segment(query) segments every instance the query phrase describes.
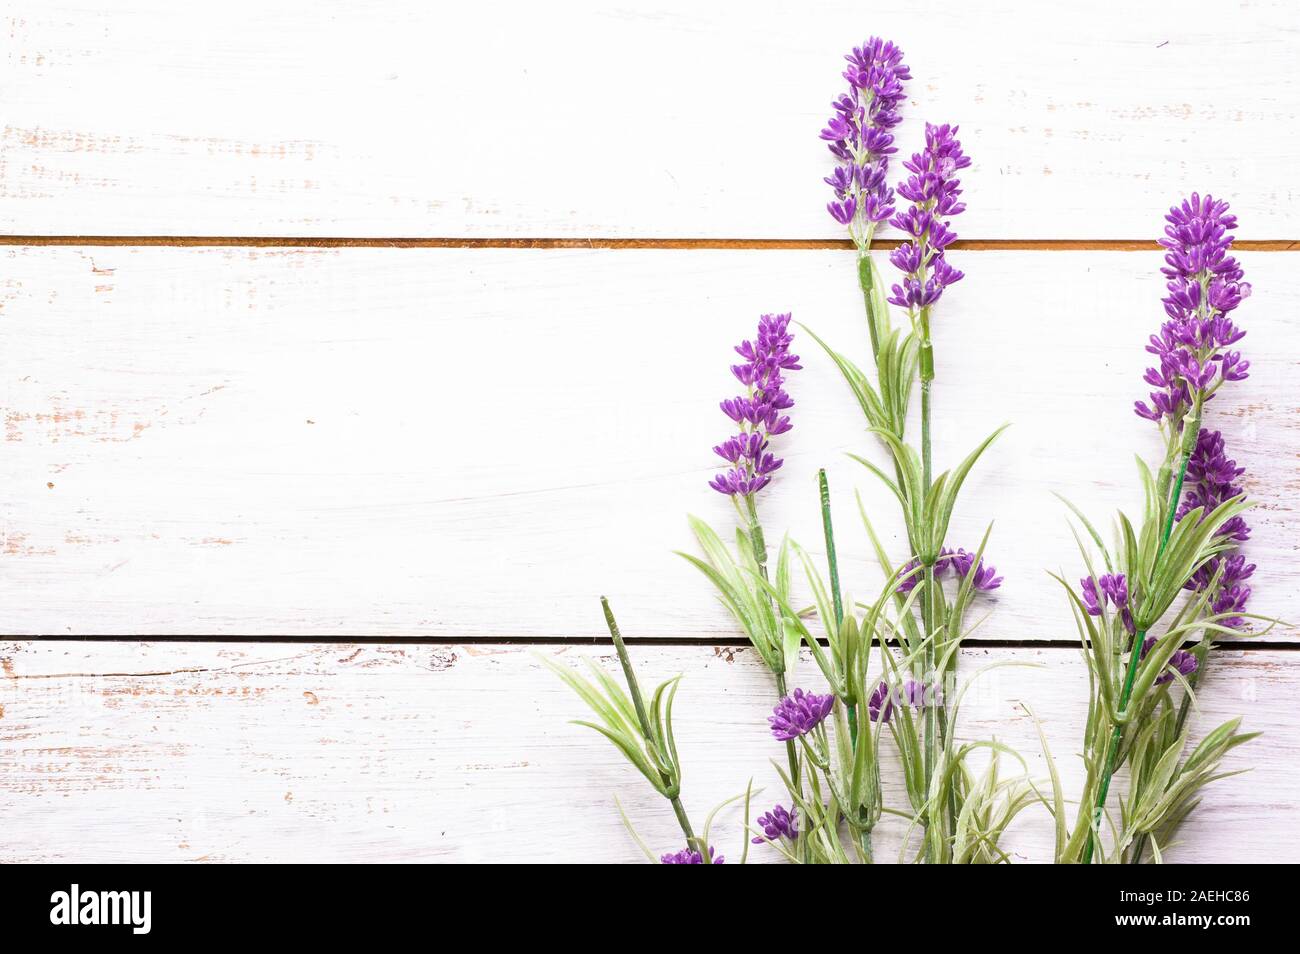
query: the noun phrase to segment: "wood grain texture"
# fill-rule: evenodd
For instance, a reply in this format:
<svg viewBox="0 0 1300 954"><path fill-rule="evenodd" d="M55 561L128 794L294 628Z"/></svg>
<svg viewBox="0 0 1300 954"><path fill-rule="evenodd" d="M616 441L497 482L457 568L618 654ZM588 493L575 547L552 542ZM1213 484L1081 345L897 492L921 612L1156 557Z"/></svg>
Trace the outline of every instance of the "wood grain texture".
<svg viewBox="0 0 1300 954"><path fill-rule="evenodd" d="M0 793L6 815L0 861L636 861L640 856L619 822L611 797L617 794L654 850L670 850L681 840L669 811L602 738L564 720L584 716L580 701L522 647L275 645L22 643L0 644ZM1239 713L1265 737L1232 754L1226 769L1255 767L1251 773L1215 783L1168 861L1300 861L1300 767L1291 702L1300 686L1293 652L1221 652L1202 690L1199 731ZM699 824L712 805L742 790L751 776L765 789L756 804L766 807L781 794L768 760L781 752L765 731L772 686L751 651L725 647L636 649L639 668L647 681L685 674L676 709L687 807ZM1086 675L1074 650L967 651L966 673L995 660L1043 666L990 672L968 698L962 724L969 737L993 735L1021 749L1036 778L1047 776L1022 700L1042 719L1069 794L1078 791L1078 727L1085 711ZM1010 839L1017 861L1050 860L1049 816L1035 808L1013 829ZM730 862L739 857L741 815L723 814L714 832ZM875 841L880 860L895 861L905 825L886 817ZM885 771L889 804L902 799L892 763ZM541 651L576 665L579 651L552 647ZM772 852L756 849L753 860L772 860ZM617 662L602 654L596 658L612 671ZM816 669L805 659L801 684Z"/></svg>
<svg viewBox="0 0 1300 954"><path fill-rule="evenodd" d="M867 349L850 253L123 249L14 249L3 254L0 350L4 392L2 630L9 634L420 636L528 639L605 636L595 596L609 594L629 635L729 640L737 634L698 573L670 551L691 548L687 512L725 529L735 522L730 503L705 485L717 462L709 448L730 433L716 402L736 388L726 368L761 311L789 309L859 360ZM972 253L957 262L969 276L946 297L937 324L936 465L949 466L1000 423L1014 422L967 482L948 540L972 548L993 519L989 556L1007 578L977 639L1075 639L1066 605L1047 569L1077 576L1081 565L1055 490L1071 497L1104 527L1113 508L1140 503L1133 453L1155 454L1159 437L1130 410L1142 386L1143 340L1161 319L1157 254ZM1285 256L1259 254L1244 261L1257 292L1240 311L1253 376L1214 401L1206 423L1224 430L1257 505L1249 554L1258 565L1254 607L1287 619L1300 619L1300 595L1288 582L1296 545L1295 329L1287 305L1300 289ZM792 378L796 427L779 445L787 463L761 505L771 540L788 531L816 555L822 551L814 472L830 468L847 588L864 600L880 586L853 503L855 487L900 560L906 558L894 501L846 452L880 456L834 367L804 335L805 369Z"/></svg>
<svg viewBox="0 0 1300 954"><path fill-rule="evenodd" d="M789 6L652 0L614 5L595 0L566 4L563 12L518 0L497 0L450 9L420 1L233 3L204 8L155 0L115 0L90 7L58 0L9 0L3 21L9 51L0 64L5 117L0 132L0 230L26 234L396 235L475 236L840 237L823 208L828 159L817 134L841 81L841 54L870 30L899 41L915 74L899 138L904 156L917 148L924 120L959 123L975 165L965 177L971 206L960 231L975 238L1149 238L1159 233L1161 211L1187 190L1231 195L1246 237L1284 239L1300 234L1294 169L1300 160L1300 78L1294 68L1300 10L1292 0L1189 0L1171 17L1168 7L1108 0L1041 13L1041 4L1020 0L961 6L934 0L882 0L867 11L851 0Z"/></svg>

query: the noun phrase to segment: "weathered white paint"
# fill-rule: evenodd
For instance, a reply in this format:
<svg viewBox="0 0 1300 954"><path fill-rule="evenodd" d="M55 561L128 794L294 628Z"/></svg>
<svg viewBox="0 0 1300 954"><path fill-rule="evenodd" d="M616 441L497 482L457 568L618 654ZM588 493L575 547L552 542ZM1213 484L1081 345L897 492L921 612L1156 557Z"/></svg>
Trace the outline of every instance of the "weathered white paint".
<svg viewBox="0 0 1300 954"><path fill-rule="evenodd" d="M689 807L697 818L754 774L777 797L764 721L772 692L749 652L711 646L738 638L698 577L669 551L688 546L685 512L727 525L728 505L706 487L731 346L763 311L791 309L857 358L866 351L850 255L831 253L14 248L0 250L0 634L260 634L302 638L275 644L29 642L0 643L0 860L636 860L608 796L617 790L657 851L676 846L671 818L600 738L564 724L581 706L518 645L331 645L360 634L529 639L603 635L594 596L609 592L629 635L702 639L700 647L636 647L646 679L686 672L679 708ZM1166 205L1192 188L1228 195L1249 239L1295 237L1300 81L1293 64L1300 9L1287 0L1184 3L1179 12L1108 0L1043 16L1031 0L959 8L933 0L801 5L581 2L560 11L504 0L447 10L415 1L190 4L9 0L0 22L9 42L0 66L0 232L23 234L713 238L838 238L823 209L828 158L817 138L846 47L871 31L898 39L915 73L899 144L916 148L924 119L958 122L972 157L961 234L978 238L1153 238ZM1055 489L1099 518L1138 501L1131 455L1154 451L1155 435L1128 410L1141 391L1142 341L1161 319L1156 254L971 252L938 320L937 460L945 464L999 422L1015 422L970 480L951 537L968 545L996 518L989 554L1007 578L977 639L1070 639L1073 629L1045 569L1078 568ZM1227 433L1255 501L1256 609L1300 619L1293 565L1297 548L1296 279L1289 255L1244 255L1256 295L1240 311L1253 378L1213 403L1207 420ZM1217 785L1169 860L1298 860L1293 652L1222 653L1203 695L1204 725L1240 713L1267 735L1232 757L1258 771ZM813 472L830 468L846 584L861 599L877 586L848 493L857 486L901 559L895 507L843 453L872 447L829 363L804 339L786 467L763 504L770 536L786 528L820 557ZM964 667L1013 658L1046 667L998 671L967 712L966 732L1015 743L1043 774L1021 698L1037 708L1072 791L1085 675L1071 649L971 649ZM1019 859L1047 860L1046 816L1037 812L1013 836ZM718 832L734 862L740 835L733 815ZM886 820L877 847L895 853L902 826Z"/></svg>
<svg viewBox="0 0 1300 954"><path fill-rule="evenodd" d="M730 503L705 485L717 462L709 448L730 432L716 401L734 392L731 344L751 333L760 311L789 309L857 358L867 353L851 252L49 249L5 251L0 366L4 388L2 599L6 634L426 635L530 638L604 635L596 595L609 594L630 634L728 640L738 635L697 572L670 551L692 546L685 515L691 511L724 528L735 522ZM949 292L937 317L936 462L948 467L1001 422L1014 422L967 483L949 542L974 547L989 520L997 521L987 554L1007 579L979 636L1000 639L1074 638L1073 622L1048 569L1078 575L1081 565L1055 490L1072 497L1106 527L1113 506L1138 506L1134 453L1154 454L1159 438L1130 408L1143 387L1144 339L1162 320L1156 253L978 253L959 257L968 278ZM1224 429L1258 505L1249 555L1260 565L1254 606L1287 619L1300 619L1300 595L1288 582L1296 546L1295 328L1290 310L1300 286L1286 254L1246 255L1256 293L1240 311L1253 376L1212 403L1206 424ZM851 493L858 486L898 560L906 559L896 503L846 451L882 458L835 369L806 336L798 344L807 369L792 376L795 430L777 443L787 462L761 506L773 542L786 530L815 554L822 551L814 473L823 464L831 473L847 587L862 600L878 587Z"/></svg>
<svg viewBox="0 0 1300 954"><path fill-rule="evenodd" d="M241 0L203 7L160 0L116 0L89 5L56 0L8 0L2 22L8 52L0 61L0 229L16 233L296 235L839 237L824 209L828 158L817 134L840 87L841 54L872 31L897 40L914 72L900 143L904 156L918 148L924 120L959 123L975 165L966 177L970 207L960 231L981 238L1149 238L1159 233L1162 209L1192 188L1230 194L1243 217L1243 236L1285 239L1297 233L1300 91L1294 49L1300 10L1292 0L1190 0L1177 7L1112 0L1072 5L1016 0L964 5L936 0L843 0L794 5L668 0L567 2L562 10L521 0L494 0L452 8L415 0L369 3Z"/></svg>
<svg viewBox="0 0 1300 954"><path fill-rule="evenodd" d="M654 850L670 850L681 840L670 811L603 739L564 720L584 716L583 705L522 647L281 644L245 645L15 642L0 645L0 794L7 817L0 848L2 861L415 861L636 861L640 854L622 828L611 797L617 794ZM1300 856L1300 767L1292 703L1300 677L1291 652L1221 652L1202 691L1202 730L1238 713L1266 736L1231 755L1227 769L1255 766L1254 772L1214 784L1168 861L1296 861ZM772 686L751 650L704 647L633 650L645 682L684 673L676 711L685 778L684 802L699 826L711 805L743 790L751 775L765 790L755 801L763 808L782 796L769 760L782 752L765 732ZM1044 668L997 670L968 699L963 730L1018 746L1039 778L1047 776L1022 699L1042 718L1068 792L1077 792L1079 729L1087 688L1081 661L1073 650L969 651L962 664L967 673L990 661L1017 660ZM1018 861L1049 861L1051 845L1047 814L1034 808L1010 837ZM729 861L739 860L740 815L723 814L714 833ZM875 841L882 861L896 859L904 825L887 817ZM576 665L580 650L549 647L542 652ZM896 770L887 770L889 804L901 805ZM607 648L596 657L616 669Z"/></svg>

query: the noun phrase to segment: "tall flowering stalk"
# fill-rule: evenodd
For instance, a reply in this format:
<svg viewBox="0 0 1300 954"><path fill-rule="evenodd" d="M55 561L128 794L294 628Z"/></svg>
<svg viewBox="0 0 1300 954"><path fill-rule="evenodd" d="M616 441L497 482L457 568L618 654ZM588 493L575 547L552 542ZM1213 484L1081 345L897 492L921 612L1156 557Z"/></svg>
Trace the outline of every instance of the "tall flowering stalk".
<svg viewBox="0 0 1300 954"><path fill-rule="evenodd" d="M887 677L860 692L874 718L890 726L901 755L914 812L925 833L924 857L933 863L957 860L957 822L963 800L972 794L954 742L944 683L954 673L968 607L977 594L995 589L1002 581L983 561L983 543L975 553L945 548L948 524L964 478L998 432L986 439L952 471L933 477L931 440L932 402L935 363L930 324L944 291L964 278L946 256L956 237L951 220L965 210L958 174L970 165L954 126L926 124L923 149L902 163L905 175L893 191L884 183L902 94L901 80L911 78L895 45L874 38L848 55L851 93L834 101L836 114L821 135L829 141L838 167L827 180L838 197L828 208L832 216L847 227L856 247L875 373L873 377L813 335L841 371L870 426L891 456L892 475L863 457L851 455L883 481L902 506L910 557L896 571L867 521L880 563L894 579L893 616L872 621L880 647ZM889 257L901 274L886 300L868 249L877 226L885 221L907 238ZM911 391L919 376L921 391L920 451L907 443L905 432ZM882 700L899 691L919 702L916 706L885 705ZM907 328L894 329L887 308L892 304L907 314ZM948 570L956 570L954 592L946 593L940 580ZM903 649L899 658L888 648L891 641Z"/></svg>
<svg viewBox="0 0 1300 954"><path fill-rule="evenodd" d="M1154 389L1135 413L1158 424L1165 444L1158 472L1141 467L1147 506L1137 529L1120 513L1118 543L1112 553L1078 511L1104 562L1101 574L1084 551L1088 572L1070 596L1091 669L1096 693L1085 732L1087 776L1078 824L1067 839L1059 805L1057 860L1088 863L1094 859L1139 862L1148 844L1154 857L1195 803L1195 794L1211 780L1223 754L1252 736L1238 732L1239 718L1212 731L1185 761L1178 761L1186 743L1188 707L1216 635L1240 631L1254 565L1233 551L1250 536L1243 514L1248 505L1236 480L1244 471L1228 458L1221 433L1202 429L1202 412L1223 385L1248 378L1249 362L1232 348L1244 335L1229 316L1251 292L1238 261L1229 254L1236 222L1226 202L1195 194L1169 210L1165 232L1166 320L1146 348L1159 361L1143 378ZM1132 779L1108 856L1101 835L1113 774L1127 759ZM1165 618L1182 593L1187 597L1169 620ZM1181 685L1185 696L1176 706L1172 694Z"/></svg>
<svg viewBox="0 0 1300 954"><path fill-rule="evenodd" d="M787 413L795 404L785 389L787 373L800 370L799 357L791 351L790 313L761 315L755 337L742 342L733 349L743 360L730 369L745 392L722 401L719 407L735 428L732 435L712 449L730 468L711 478L708 486L732 499L738 519L734 554L707 523L693 516L688 520L704 556L679 553L709 578L723 604L740 625L774 677L778 698L787 694L786 674L794 668L799 644L788 625L780 603L789 596L789 547L784 541L779 551L774 583L775 599L771 593L766 537L759 517L757 499L784 463L772 450L772 439L793 429ZM792 779L801 775L798 748L787 739L788 768Z"/></svg>

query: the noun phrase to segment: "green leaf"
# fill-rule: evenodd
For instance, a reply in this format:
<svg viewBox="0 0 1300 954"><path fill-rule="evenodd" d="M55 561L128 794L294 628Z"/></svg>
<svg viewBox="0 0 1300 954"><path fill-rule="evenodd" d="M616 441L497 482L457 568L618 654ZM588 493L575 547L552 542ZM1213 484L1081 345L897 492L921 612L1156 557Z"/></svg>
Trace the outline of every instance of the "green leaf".
<svg viewBox="0 0 1300 954"><path fill-rule="evenodd" d="M803 323L797 323L823 350L837 366L853 394L869 424L874 427L889 427L890 419L880 398L864 373L852 362L834 350L821 338Z"/></svg>
<svg viewBox="0 0 1300 954"><path fill-rule="evenodd" d="M1053 495L1066 505L1085 528L1104 558L1108 572L1114 572L1107 549L1100 535L1084 513L1071 501L1059 493L1053 491Z"/></svg>
<svg viewBox="0 0 1300 954"><path fill-rule="evenodd" d="M935 484L943 484L942 492L937 496L931 516L933 540L940 546L946 537L948 526L958 493L970 471L983 453L1010 424L1004 424L996 430L966 457L951 474L950 478L945 480L946 473L937 480Z"/></svg>

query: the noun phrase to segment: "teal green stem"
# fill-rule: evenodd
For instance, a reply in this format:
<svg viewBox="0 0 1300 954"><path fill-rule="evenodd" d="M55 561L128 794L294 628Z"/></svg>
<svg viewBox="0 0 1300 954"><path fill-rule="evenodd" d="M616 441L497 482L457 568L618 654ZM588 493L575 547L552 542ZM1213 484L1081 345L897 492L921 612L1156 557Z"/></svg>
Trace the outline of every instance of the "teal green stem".
<svg viewBox="0 0 1300 954"><path fill-rule="evenodd" d="M832 594L836 633L842 633L844 614L831 512L828 480L824 469L819 469L818 478L823 526ZM846 711L852 750L856 752L859 741L859 727L857 704L846 701ZM868 864L873 861L870 829L857 827L857 840L864 859ZM857 687L848 681L853 678L846 658L846 681L851 696Z"/></svg>
<svg viewBox="0 0 1300 954"><path fill-rule="evenodd" d="M842 625L844 617L831 513L828 482L825 470L819 469L818 476L824 536L826 546L836 628L837 632Z"/></svg>
<svg viewBox="0 0 1300 954"><path fill-rule="evenodd" d="M656 745L645 705L627 649L607 598L601 595L601 602L608 628L621 664L642 733L648 744ZM700 851L704 862L708 863L706 846L696 838L691 824L678 795L673 795L669 799L688 844ZM664 783L670 787L675 781L661 772Z"/></svg>
<svg viewBox="0 0 1300 954"><path fill-rule="evenodd" d="M1082 864L1090 864L1093 855L1094 845L1100 837L1100 827L1112 777L1117 767L1124 725L1118 722L1113 729L1108 748L1105 766L1094 809L1093 832L1084 849ZM1190 446L1194 449L1200 420L1195 416L1186 421L1179 469L1172 493L1167 503L1167 512L1155 562L1156 568L1171 535L1174 518L1184 481L1191 451L1188 447L1187 433L1191 433ZM1126 714L1141 656L1140 648L1145 641L1147 629L1140 629L1129 648L1129 660L1119 703L1119 714Z"/></svg>

